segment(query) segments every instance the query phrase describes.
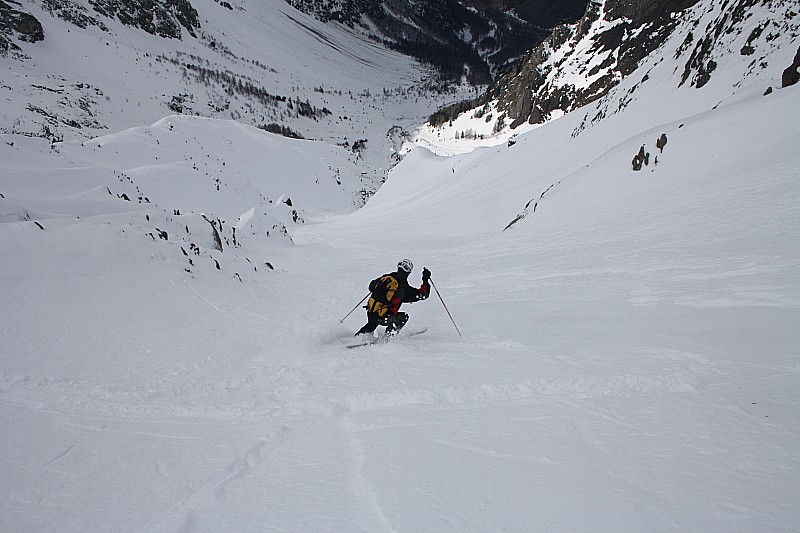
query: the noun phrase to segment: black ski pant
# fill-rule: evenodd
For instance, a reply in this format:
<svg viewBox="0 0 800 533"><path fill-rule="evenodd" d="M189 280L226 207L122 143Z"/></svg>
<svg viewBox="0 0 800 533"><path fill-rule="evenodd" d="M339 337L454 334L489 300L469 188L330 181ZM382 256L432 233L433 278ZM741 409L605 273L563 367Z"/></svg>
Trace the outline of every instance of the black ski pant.
<svg viewBox="0 0 800 533"><path fill-rule="evenodd" d="M394 315L381 317L376 312L367 312L368 322L354 335L359 335L365 333L372 333L379 326L386 326L387 328L386 333L398 332L405 325L409 317L408 313L400 312Z"/></svg>

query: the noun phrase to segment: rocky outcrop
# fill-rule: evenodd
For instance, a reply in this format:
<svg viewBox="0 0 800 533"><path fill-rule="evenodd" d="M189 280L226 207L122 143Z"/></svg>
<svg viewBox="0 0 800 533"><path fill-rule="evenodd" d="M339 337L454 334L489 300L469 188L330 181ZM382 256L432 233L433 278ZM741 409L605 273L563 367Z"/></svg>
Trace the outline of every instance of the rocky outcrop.
<svg viewBox="0 0 800 533"><path fill-rule="evenodd" d="M541 123L549 119L555 111L566 112L585 105L603 96L623 78L636 70L641 60L663 44L672 32L678 18L670 15L694 4L699 0L660 0L622 1L608 0L605 4L605 11L601 11L603 3L593 0L589 4L583 17L573 26L561 26L543 43L530 52L517 70L500 79L490 90L488 100L496 100L499 108L513 120L510 127L514 128L525 122ZM587 81L582 85L565 82L559 71L569 68ZM583 51L583 58L571 54L577 44L588 36L591 40L588 50ZM605 29L589 36L589 30L601 20ZM600 57L604 59L590 68L586 67L589 60ZM563 56L555 60L557 50Z"/></svg>
<svg viewBox="0 0 800 533"><path fill-rule="evenodd" d="M370 16L379 10L381 2L378 0L285 0L291 5L299 10L310 14L324 22L336 21L352 27L360 22L363 16Z"/></svg>
<svg viewBox="0 0 800 533"><path fill-rule="evenodd" d="M44 39L45 37L42 25L34 16L19 9L22 6L17 2L12 0L0 1L0 54L6 54L9 50L18 51L19 47L13 40L15 37L20 40L33 43Z"/></svg>
<svg viewBox="0 0 800 533"><path fill-rule="evenodd" d="M194 38L200 26L198 13L188 0L88 0L96 15L75 0L41 0L41 7L52 15L84 29L92 25L104 31L109 31L99 15L119 20L123 24L141 29L151 34L167 38L181 39L183 28ZM41 23L33 16L20 10L20 4L14 0L0 0L0 53L20 49L9 37L14 36L23 41L34 42L44 39L44 34Z"/></svg>
<svg viewBox="0 0 800 533"><path fill-rule="evenodd" d="M99 18L92 15L83 5L71 0L42 0L42 7L53 16L71 23L80 28L84 29L90 26L94 26L104 31L109 31L105 25Z"/></svg>
<svg viewBox="0 0 800 533"><path fill-rule="evenodd" d="M191 36L196 37L196 31L200 26L198 13L188 0L90 0L91 5L95 11L110 18L115 18L124 24L141 29L151 34L167 38L181 39L183 27Z"/></svg>
<svg viewBox="0 0 800 533"><path fill-rule="evenodd" d="M632 171L641 171L643 166L649 165L650 155L646 150L645 146L643 144L638 153L634 157L632 161Z"/></svg>
<svg viewBox="0 0 800 533"><path fill-rule="evenodd" d="M798 69L800 69L800 49L799 47L792 64L782 72L782 87L787 87L796 84L800 79L800 73L798 73Z"/></svg>

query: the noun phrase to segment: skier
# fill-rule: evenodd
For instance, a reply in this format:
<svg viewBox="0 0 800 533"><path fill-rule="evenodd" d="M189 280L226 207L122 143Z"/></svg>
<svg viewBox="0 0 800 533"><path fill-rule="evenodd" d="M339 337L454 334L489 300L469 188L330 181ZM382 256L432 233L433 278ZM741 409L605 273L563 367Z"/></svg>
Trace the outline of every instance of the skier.
<svg viewBox="0 0 800 533"><path fill-rule="evenodd" d="M397 271L381 276L370 282L369 288L371 296L366 306L368 322L354 335L372 334L378 326L386 326L385 335L389 338L397 334L407 322L409 317L407 313L398 311L402 303L411 303L429 298L430 292L429 281L431 274L427 268L423 268L422 279L422 284L418 290L408 284L408 277L413 269L413 263L408 259L403 259L397 265Z"/></svg>

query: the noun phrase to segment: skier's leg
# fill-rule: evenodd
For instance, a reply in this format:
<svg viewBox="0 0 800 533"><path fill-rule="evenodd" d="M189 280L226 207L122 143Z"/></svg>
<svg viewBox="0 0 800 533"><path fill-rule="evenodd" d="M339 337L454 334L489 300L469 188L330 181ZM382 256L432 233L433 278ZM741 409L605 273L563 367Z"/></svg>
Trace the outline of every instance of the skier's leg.
<svg viewBox="0 0 800 533"><path fill-rule="evenodd" d="M373 333L378 326L380 321L380 318L377 313L368 312L367 314L368 322L354 335L356 336L367 333Z"/></svg>
<svg viewBox="0 0 800 533"><path fill-rule="evenodd" d="M392 337L396 335L403 327L407 323L409 316L408 314L403 312L399 312L392 318L386 330L385 335L388 337Z"/></svg>

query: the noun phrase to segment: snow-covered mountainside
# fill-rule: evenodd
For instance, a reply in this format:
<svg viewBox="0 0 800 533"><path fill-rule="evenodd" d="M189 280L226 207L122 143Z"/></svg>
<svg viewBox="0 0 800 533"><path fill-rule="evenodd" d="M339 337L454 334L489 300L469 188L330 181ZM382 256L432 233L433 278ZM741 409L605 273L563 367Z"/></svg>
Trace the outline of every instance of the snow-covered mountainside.
<svg viewBox="0 0 800 533"><path fill-rule="evenodd" d="M798 75L794 29L754 31L774 15L778 2L749 3L737 31L724 24L708 53L716 66L702 88L684 73L691 51L678 53L694 25L733 19L740 3L700 0L678 18L669 35L601 97L556 119L504 129L469 111L436 129L424 127L415 132L417 143L360 210L353 195L374 181L374 163L392 154L388 145L358 157L336 138L346 127L301 116L283 123L318 140L293 139L263 131L247 120L176 113L149 96L148 83L169 95L190 84L163 61L162 79L144 75L167 44L198 55L203 33L225 30L229 57L253 57L242 50L269 50L274 77L255 78L273 95L282 87L329 87L336 65L366 65L334 79L340 105L368 87L371 95L348 105L355 127L379 133L394 116L410 125L435 97L378 97L374 89L397 74L416 87L420 67L335 23L325 25L279 2L224 4L192 2L198 13L197 42L179 22L182 39L155 37L86 8L74 11L104 23L81 28L34 8L52 3L0 4L39 19L46 39L33 41L21 14L4 31L10 47L2 65L0 160L0 530L12 532L409 531L794 531L800 523L797 489L800 476L800 233L800 86L784 82ZM428 300L402 306L410 316L406 332L390 343L347 349L366 317L359 305L370 281L406 256L416 263L409 282L418 287L423 266L431 269L434 288ZM57 117L70 116L73 72L89 73L91 87L103 90L89 107L102 127L57 126L66 139L38 136L42 114L23 108L35 96ZM566 58L559 76L574 67L575 88L590 86L589 72ZM91 68L59 49L68 43L102 67ZM257 43L238 40L263 25L273 30ZM208 22L214 9L244 16ZM270 67L236 59L238 68L262 71ZM309 64L293 71L290 57Z"/></svg>
<svg viewBox="0 0 800 533"><path fill-rule="evenodd" d="M434 114L430 121L433 126L441 126L466 113L476 123L469 129L483 134L513 130L525 123L540 124L604 97L629 76L637 81L606 100L614 105L589 120L599 120L608 113L625 106L652 77L652 69L678 69L679 76L669 78L675 89L684 87L697 89L695 98L705 101L705 94L733 94L741 86L764 76L768 78L789 67L798 48L797 40L800 35L800 12L795 2L783 0L749 0L702 2L695 0L664 0L641 2L614 0L591 0L582 19L575 24L561 26L543 43L530 51L526 59L499 79L479 98L453 105ZM715 91L699 91L710 82L726 86ZM728 63L727 77L716 73L719 62Z"/></svg>
<svg viewBox="0 0 800 533"><path fill-rule="evenodd" d="M149 125L172 113L229 119L286 135L337 143L362 162L374 189L385 177L386 170L395 163L403 135L439 105L455 98L432 71L406 57L381 47L343 25L326 25L282 2L175 0L152 7L152 3L90 0L34 0L1 4L2 19L13 23L0 25L7 52L0 56L0 131L42 137L53 141L83 139L136 126Z"/></svg>

